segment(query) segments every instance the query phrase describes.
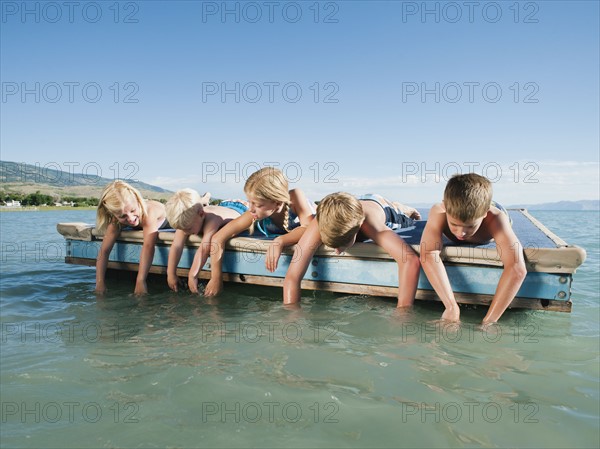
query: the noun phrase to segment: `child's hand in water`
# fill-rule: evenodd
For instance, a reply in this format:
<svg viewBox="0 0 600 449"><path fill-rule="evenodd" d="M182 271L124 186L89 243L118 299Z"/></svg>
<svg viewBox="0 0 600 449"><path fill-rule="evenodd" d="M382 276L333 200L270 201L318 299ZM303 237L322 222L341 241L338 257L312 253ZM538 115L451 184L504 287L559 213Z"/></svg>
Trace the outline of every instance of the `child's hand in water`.
<svg viewBox="0 0 600 449"><path fill-rule="evenodd" d="M189 276L188 279L188 286L191 292L195 294L196 294L199 292L198 287L198 278L195 276Z"/></svg>
<svg viewBox="0 0 600 449"><path fill-rule="evenodd" d="M106 287L104 283L98 283L96 284L95 293L101 295L102 295L106 293Z"/></svg>
<svg viewBox="0 0 600 449"><path fill-rule="evenodd" d="M460 321L460 310L458 307L454 307L449 309L447 308L440 319L453 322L457 322Z"/></svg>
<svg viewBox="0 0 600 449"><path fill-rule="evenodd" d="M179 280L177 276L168 275L167 278L168 285L169 287L172 291L177 292L178 290L178 282Z"/></svg>
<svg viewBox="0 0 600 449"><path fill-rule="evenodd" d="M205 288L204 295L207 296L215 296L219 294L222 290L223 289L223 285L222 280L211 279L208 283Z"/></svg>
<svg viewBox="0 0 600 449"><path fill-rule="evenodd" d="M148 293L147 289L147 285L145 280L136 280L136 284L134 292L135 295L141 295L146 294Z"/></svg>
<svg viewBox="0 0 600 449"><path fill-rule="evenodd" d="M278 263L283 247L279 242L275 239L269 246L267 250L266 259L266 267L269 272L273 272L277 269Z"/></svg>

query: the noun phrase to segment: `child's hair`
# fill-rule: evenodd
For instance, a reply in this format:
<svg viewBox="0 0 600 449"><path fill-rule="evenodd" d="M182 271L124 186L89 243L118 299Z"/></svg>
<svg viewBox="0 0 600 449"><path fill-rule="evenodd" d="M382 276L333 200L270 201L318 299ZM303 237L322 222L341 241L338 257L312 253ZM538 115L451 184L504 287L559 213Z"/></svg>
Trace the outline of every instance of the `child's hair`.
<svg viewBox="0 0 600 449"><path fill-rule="evenodd" d="M203 197L200 197L197 191L188 188L177 191L168 201L165 206L167 220L174 229L185 229L190 227L194 218L199 212L203 210Z"/></svg>
<svg viewBox="0 0 600 449"><path fill-rule="evenodd" d="M358 232L364 220L364 212L361 203L353 196L344 192L336 192L328 195L322 199L317 208L316 217L322 242L326 245L332 248L339 248L347 246Z"/></svg>
<svg viewBox="0 0 600 449"><path fill-rule="evenodd" d="M96 224L98 231L103 232L110 223L113 223L120 227L121 225L116 219L122 212L123 205L127 199L133 199L138 203L140 210L140 222L142 222L147 212L145 203L140 192L126 182L120 180L116 180L106 186L102 193L97 209Z"/></svg>
<svg viewBox="0 0 600 449"><path fill-rule="evenodd" d="M245 184L244 191L247 195L251 195L258 199L267 201L282 202L284 205L283 227L287 233L289 230L288 225L290 204L291 200L289 195L288 182L284 175L279 169L272 167L265 167L251 174Z"/></svg>
<svg viewBox="0 0 600 449"><path fill-rule="evenodd" d="M447 183L444 193L444 205L446 213L464 222L480 218L486 215L491 206L492 196L492 184L488 179L480 175L472 173L466 174L456 174Z"/></svg>

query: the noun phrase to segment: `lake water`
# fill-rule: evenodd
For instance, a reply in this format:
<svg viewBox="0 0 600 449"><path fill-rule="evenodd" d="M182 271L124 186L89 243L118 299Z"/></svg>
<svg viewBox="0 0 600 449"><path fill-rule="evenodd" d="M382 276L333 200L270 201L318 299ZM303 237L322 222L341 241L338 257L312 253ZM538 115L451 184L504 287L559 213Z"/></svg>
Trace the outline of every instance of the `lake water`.
<svg viewBox="0 0 600 449"><path fill-rule="evenodd" d="M94 221L94 211L1 212L1 433L1 446L49 448L144 447L510 447L582 448L600 446L599 212L536 212L532 214L565 240L587 249L587 260L575 275L573 312L507 311L494 331L484 332L478 328L486 308L463 310L461 327L439 327L441 304L418 302L409 313L399 314L390 300L319 293L303 299L302 308L294 312L282 307L280 289L227 285L224 295L215 300L169 291L165 282L150 284L151 294L141 299L132 296L133 282L123 279L110 282L107 296L98 300L94 293L95 269L64 264L64 240L55 230L56 222Z"/></svg>

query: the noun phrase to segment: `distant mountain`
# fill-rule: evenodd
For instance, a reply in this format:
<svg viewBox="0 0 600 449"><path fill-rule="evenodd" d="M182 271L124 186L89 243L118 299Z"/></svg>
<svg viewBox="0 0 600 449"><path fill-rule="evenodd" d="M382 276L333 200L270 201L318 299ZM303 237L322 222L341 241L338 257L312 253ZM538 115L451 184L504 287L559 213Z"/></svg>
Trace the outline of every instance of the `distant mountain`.
<svg viewBox="0 0 600 449"><path fill-rule="evenodd" d="M530 210L556 210L589 211L596 211L600 210L600 200L581 200L577 201L563 201L546 203L522 205L513 205L507 207L509 208L524 208Z"/></svg>
<svg viewBox="0 0 600 449"><path fill-rule="evenodd" d="M0 161L0 181L2 189L9 192L32 193L38 190L42 193L50 195L99 197L104 187L114 180L91 174L81 174L81 167L70 172L59 170L46 166L35 165L5 161ZM145 197L159 199L166 199L172 192L157 186L138 181L123 179L142 192Z"/></svg>
<svg viewBox="0 0 600 449"><path fill-rule="evenodd" d="M37 166L23 163L0 161L0 182L5 183L17 183L21 182L29 184L31 182L62 187L85 186L91 186L96 185L104 187L107 184L114 180L90 174L75 173L71 173L46 167ZM135 188L159 192L169 192L162 188L141 182L123 179Z"/></svg>

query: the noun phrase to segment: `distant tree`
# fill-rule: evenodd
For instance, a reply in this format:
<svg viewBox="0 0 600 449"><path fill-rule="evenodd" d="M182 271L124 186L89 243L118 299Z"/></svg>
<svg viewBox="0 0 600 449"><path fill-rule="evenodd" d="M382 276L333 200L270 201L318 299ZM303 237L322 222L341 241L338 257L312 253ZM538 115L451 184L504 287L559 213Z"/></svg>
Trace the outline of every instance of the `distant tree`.
<svg viewBox="0 0 600 449"><path fill-rule="evenodd" d="M22 201L24 197L24 195L19 193L14 193L6 192L6 193L4 197L4 201Z"/></svg>
<svg viewBox="0 0 600 449"><path fill-rule="evenodd" d="M27 206L37 206L50 203L52 202L52 197L48 195L43 194L39 191L34 192L36 193L26 195L21 201L21 204Z"/></svg>
<svg viewBox="0 0 600 449"><path fill-rule="evenodd" d="M5 190L0 190L0 203L5 204L9 201L20 201L23 206L37 206L46 204L51 205L65 201L69 203L72 202L74 207L82 207L91 206L93 207L98 205L99 199L94 197L61 196L56 194L52 195L43 194L39 191L30 194L26 194L14 192L10 192Z"/></svg>
<svg viewBox="0 0 600 449"><path fill-rule="evenodd" d="M72 202L75 207L97 206L99 199L92 197L82 197L68 196L64 196L61 201Z"/></svg>

